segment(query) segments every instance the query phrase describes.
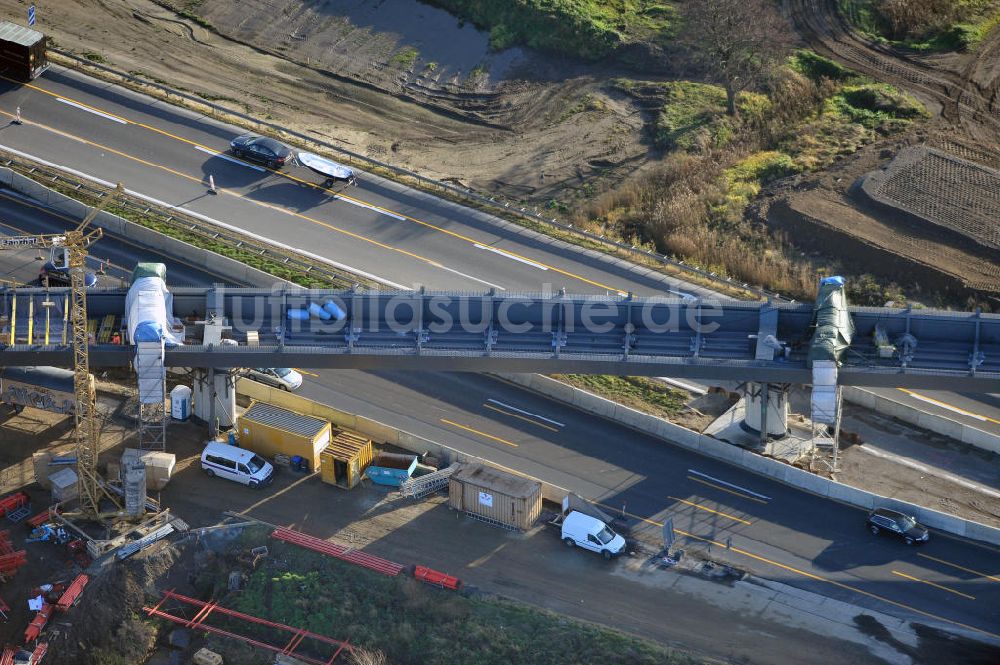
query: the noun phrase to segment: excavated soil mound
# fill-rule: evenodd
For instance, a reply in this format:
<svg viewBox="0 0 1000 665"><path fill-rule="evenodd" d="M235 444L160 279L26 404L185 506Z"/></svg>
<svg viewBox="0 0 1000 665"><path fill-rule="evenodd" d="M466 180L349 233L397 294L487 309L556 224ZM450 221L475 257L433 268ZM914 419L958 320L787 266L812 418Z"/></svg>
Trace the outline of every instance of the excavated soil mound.
<svg viewBox="0 0 1000 665"><path fill-rule="evenodd" d="M1000 250L1000 172L972 162L926 147L912 147L901 151L885 169L873 172L864 178L861 191L874 201L909 215L914 221L937 225L970 239L986 248Z"/></svg>

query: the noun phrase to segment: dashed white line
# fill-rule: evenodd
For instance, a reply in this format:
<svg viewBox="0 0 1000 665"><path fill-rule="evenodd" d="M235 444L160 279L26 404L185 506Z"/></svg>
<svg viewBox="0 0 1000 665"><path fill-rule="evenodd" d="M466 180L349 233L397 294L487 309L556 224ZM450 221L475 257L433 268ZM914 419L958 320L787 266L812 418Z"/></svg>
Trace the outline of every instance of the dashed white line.
<svg viewBox="0 0 1000 665"><path fill-rule="evenodd" d="M551 424L557 427L564 427L564 424L540 415L526 411L491 398L488 398L487 401L508 410L516 412Z"/></svg>
<svg viewBox="0 0 1000 665"><path fill-rule="evenodd" d="M545 271L549 269L548 267L530 260L514 255L500 249L480 244L480 243L473 244L476 248L492 252L521 263L532 266L538 269Z"/></svg>
<svg viewBox="0 0 1000 665"><path fill-rule="evenodd" d="M770 497L763 495L739 486L716 478L692 469L688 469L688 472L701 477L715 482L764 500L771 501Z"/></svg>
<svg viewBox="0 0 1000 665"><path fill-rule="evenodd" d="M127 120L108 114L67 99L59 97L57 97L57 101L87 112L104 118L120 124L129 124Z"/></svg>
<svg viewBox="0 0 1000 665"><path fill-rule="evenodd" d="M242 234L277 247L291 250L345 271L350 272L400 290L409 290L411 288L343 263L338 262L322 256L272 240L246 230L235 227L182 206L176 206L133 190L126 189L127 193L157 205L172 209L177 209L204 221ZM110 188L116 184L94 176L44 159L0 143L0 149L25 157L44 165L60 169L77 176ZM278 207L273 209L283 213Z"/></svg>
<svg viewBox="0 0 1000 665"><path fill-rule="evenodd" d="M506 288L479 278L469 275L448 267L436 262L432 262L433 265L444 270L460 276L486 285L504 291L508 290Z"/></svg>
<svg viewBox="0 0 1000 665"><path fill-rule="evenodd" d="M217 151L205 148L201 146L195 146L195 149L215 157L220 158L238 165L253 169L259 172L264 172L265 169L245 162Z"/></svg>
<svg viewBox="0 0 1000 665"><path fill-rule="evenodd" d="M399 221L406 221L404 217L380 208L379 207L349 198L337 197L340 200L355 206L368 209L380 214L388 216Z"/></svg>

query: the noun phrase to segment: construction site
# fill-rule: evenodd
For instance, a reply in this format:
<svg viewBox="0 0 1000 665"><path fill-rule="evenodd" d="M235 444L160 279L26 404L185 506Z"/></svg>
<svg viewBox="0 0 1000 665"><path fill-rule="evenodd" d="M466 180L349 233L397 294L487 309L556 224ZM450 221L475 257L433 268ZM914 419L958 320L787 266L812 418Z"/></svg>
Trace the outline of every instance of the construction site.
<svg viewBox="0 0 1000 665"><path fill-rule="evenodd" d="M1000 658L1000 313L1000 199L998 22L969 50L926 51L861 35L853 2L774 2L793 33L776 79L733 95L685 68L679 3L575 3L600 26L615 18L613 55L515 39L517 13L492 26L467 3L184 0L82 0L54 9L0 0L32 27L2 22L0 40L20 47L20 72L0 62L0 363L0 665L551 665L588 662L633 664L992 665ZM699 244L759 266L797 265L771 281L697 254ZM816 108L782 112L797 94Z"/></svg>

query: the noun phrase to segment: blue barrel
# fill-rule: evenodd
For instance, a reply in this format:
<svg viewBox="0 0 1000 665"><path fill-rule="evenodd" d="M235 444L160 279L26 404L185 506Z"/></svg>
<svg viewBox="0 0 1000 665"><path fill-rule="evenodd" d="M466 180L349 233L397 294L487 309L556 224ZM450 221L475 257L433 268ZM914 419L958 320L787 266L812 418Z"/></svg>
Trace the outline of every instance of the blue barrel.
<svg viewBox="0 0 1000 665"><path fill-rule="evenodd" d="M321 307L318 303L310 303L308 307L309 314L324 321L329 321L332 317L332 315Z"/></svg>
<svg viewBox="0 0 1000 665"><path fill-rule="evenodd" d="M307 321L310 317L309 311L301 309L289 309L287 313L288 318L292 320Z"/></svg>
<svg viewBox="0 0 1000 665"><path fill-rule="evenodd" d="M346 312L332 300L327 300L323 307L323 309L327 312L337 321L343 320L346 316Z"/></svg>

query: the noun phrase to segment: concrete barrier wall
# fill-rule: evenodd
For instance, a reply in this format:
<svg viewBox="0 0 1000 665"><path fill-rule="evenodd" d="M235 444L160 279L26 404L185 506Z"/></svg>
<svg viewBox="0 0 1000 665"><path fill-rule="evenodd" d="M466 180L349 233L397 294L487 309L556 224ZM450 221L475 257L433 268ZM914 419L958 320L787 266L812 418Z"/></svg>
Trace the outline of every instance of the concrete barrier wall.
<svg viewBox="0 0 1000 665"><path fill-rule="evenodd" d="M139 246L156 248L157 252L177 261L182 262L236 284L267 286L277 283L288 284L285 281L230 258L197 247L134 223L111 213L101 212L92 220L91 225ZM90 207L7 168L0 168L0 182L11 189L41 202L60 213L74 220L81 220L88 214Z"/></svg>
<svg viewBox="0 0 1000 665"><path fill-rule="evenodd" d="M352 430L369 438L378 444L389 444L417 454L427 453L446 463L481 463L541 482L543 499L560 504L565 494L570 493L567 489L478 457L470 455L448 446L365 417L348 413L309 399L275 388L270 387L242 377L237 382L237 394L284 408L330 421L338 428Z"/></svg>
<svg viewBox="0 0 1000 665"><path fill-rule="evenodd" d="M865 389L846 385L843 389L843 396L845 400L876 412L985 450L1000 454L1000 436L985 431L940 415L927 413L887 397L882 396Z"/></svg>
<svg viewBox="0 0 1000 665"><path fill-rule="evenodd" d="M501 378L553 399L564 402L589 413L596 413L636 430L715 459L723 461L820 496L868 510L876 506L893 508L912 514L927 527L1000 546L1000 529L873 493L828 479L685 428L655 416L643 413L545 376L534 374L502 374Z"/></svg>

